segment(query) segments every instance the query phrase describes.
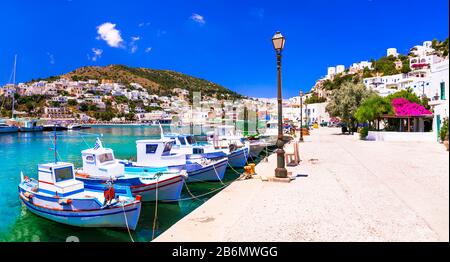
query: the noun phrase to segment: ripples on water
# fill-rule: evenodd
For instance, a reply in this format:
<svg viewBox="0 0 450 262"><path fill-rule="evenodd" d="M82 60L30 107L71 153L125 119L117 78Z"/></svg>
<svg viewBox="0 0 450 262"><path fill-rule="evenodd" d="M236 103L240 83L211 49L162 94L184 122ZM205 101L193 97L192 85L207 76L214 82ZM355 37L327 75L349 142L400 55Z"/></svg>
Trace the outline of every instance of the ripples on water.
<svg viewBox="0 0 450 262"><path fill-rule="evenodd" d="M17 192L17 187L20 181L20 170L27 176L37 178L37 164L53 161L53 133L49 132L34 133L0 134L0 140L0 184L1 188L0 209L0 241L64 241L71 236L76 236L81 241L131 241L126 230L116 229L81 228L68 226L39 217L26 210L20 203ZM102 140L105 147L112 148L119 159L130 159L135 156L136 147L135 140L142 139L159 138L159 127L97 127L79 132L74 131L58 132L57 147L60 160L74 163L76 167L81 166L81 150L93 146L98 135L103 134ZM177 204L158 204L158 221L156 235L161 233L190 212L199 206L207 199L215 194L211 194L198 200L181 201ZM143 203L139 224L136 231L131 233L135 241L150 241L152 237L152 231L155 208L155 203ZM189 184L189 188L194 195L198 195L210 192L222 186L221 182ZM226 183L236 179L238 175L231 171L227 171L224 181ZM184 189L181 198L189 198L189 194ZM166 127L164 132L170 132ZM184 130L175 130L180 133Z"/></svg>

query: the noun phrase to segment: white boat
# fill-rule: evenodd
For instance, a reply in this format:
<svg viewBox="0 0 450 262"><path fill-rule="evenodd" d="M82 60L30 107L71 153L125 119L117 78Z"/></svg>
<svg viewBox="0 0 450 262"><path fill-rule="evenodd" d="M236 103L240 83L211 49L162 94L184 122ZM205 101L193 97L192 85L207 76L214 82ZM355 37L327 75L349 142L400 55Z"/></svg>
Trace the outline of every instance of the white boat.
<svg viewBox="0 0 450 262"><path fill-rule="evenodd" d="M83 168L76 171L76 179L84 182L88 188L95 188L113 178L115 184L125 186L129 186L133 195L142 195L142 201L161 201L170 202L179 200L184 182L183 181L187 176L185 171L179 170L170 170L167 168L134 168L130 165L126 167L124 166L130 162L126 161L120 161L114 158L113 150L108 148L103 147L98 139L96 145L100 145L93 148L82 151Z"/></svg>
<svg viewBox="0 0 450 262"><path fill-rule="evenodd" d="M19 185L19 193L20 199L27 209L33 213L42 217L61 223L73 226L84 227L107 227L128 228L131 230L135 230L139 219L141 207L140 197L132 197L129 187L108 186L102 185L95 188L86 188L84 182L76 180L73 172L74 168L72 163L57 162L38 165L38 180L30 179L21 175L21 182Z"/></svg>
<svg viewBox="0 0 450 262"><path fill-rule="evenodd" d="M224 158L228 158L228 164L232 167L242 167L246 165L249 154L249 146L243 146L240 148L234 144L232 145L223 143L223 147L215 146L213 142L214 138L214 133L210 133L211 137L206 143L197 143L193 135L182 135L173 133L171 134L165 134L164 137L169 139L173 141L174 143L172 150L172 152L177 153L181 153L185 154L187 159L191 161L198 159L205 159L216 160Z"/></svg>
<svg viewBox="0 0 450 262"><path fill-rule="evenodd" d="M228 160L223 154L221 158L211 159L207 159L203 157L193 158L187 158L185 153L183 152L172 150L174 142L171 138L163 138L162 139L144 140L140 140L136 141L137 153L137 158L136 162L123 162L127 167L150 168L167 168L170 170L186 170L187 174L187 182L214 181L221 181L224 177L228 164Z"/></svg>
<svg viewBox="0 0 450 262"><path fill-rule="evenodd" d="M67 125L67 129L70 130L75 130L88 129L92 127L86 126L79 124L73 123L75 124L71 124Z"/></svg>

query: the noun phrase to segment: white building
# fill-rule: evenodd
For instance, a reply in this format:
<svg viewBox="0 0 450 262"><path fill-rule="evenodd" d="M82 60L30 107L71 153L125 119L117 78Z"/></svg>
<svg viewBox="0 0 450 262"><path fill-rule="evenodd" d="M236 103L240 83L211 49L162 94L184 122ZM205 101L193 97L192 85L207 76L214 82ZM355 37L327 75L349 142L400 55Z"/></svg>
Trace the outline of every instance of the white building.
<svg viewBox="0 0 450 262"><path fill-rule="evenodd" d="M328 67L327 74L327 78L330 79L335 75L336 75L336 68L334 67Z"/></svg>
<svg viewBox="0 0 450 262"><path fill-rule="evenodd" d="M445 60L439 63L431 65L431 89L435 95L431 97L429 104L431 106L434 113L433 125L433 129L436 135L437 140L438 139L443 119L448 118L449 114L449 103L448 99L449 93L449 60Z"/></svg>
<svg viewBox="0 0 450 262"><path fill-rule="evenodd" d="M398 53L396 48L388 48L387 50L387 54L388 58L390 56L398 57Z"/></svg>
<svg viewBox="0 0 450 262"><path fill-rule="evenodd" d="M431 65L441 62L443 59L440 57L436 55L421 55L416 57L410 58L410 67L412 70L426 68L430 68Z"/></svg>
<svg viewBox="0 0 450 262"><path fill-rule="evenodd" d="M345 66L343 65L337 65L336 68L336 74L339 74L344 72L345 70Z"/></svg>
<svg viewBox="0 0 450 262"><path fill-rule="evenodd" d="M431 41L424 41L422 45L417 45L412 48L410 52L416 56L426 56L430 54L435 50L431 47L432 43Z"/></svg>

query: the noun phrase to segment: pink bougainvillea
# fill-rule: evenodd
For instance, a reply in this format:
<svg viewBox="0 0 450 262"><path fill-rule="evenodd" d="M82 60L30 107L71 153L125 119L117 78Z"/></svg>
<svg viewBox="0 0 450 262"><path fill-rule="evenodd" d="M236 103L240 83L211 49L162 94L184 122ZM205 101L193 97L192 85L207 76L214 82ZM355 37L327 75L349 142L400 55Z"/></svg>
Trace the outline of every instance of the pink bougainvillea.
<svg viewBox="0 0 450 262"><path fill-rule="evenodd" d="M423 106L416 103L413 103L403 98L396 98L392 100L392 105L395 111L396 116L419 116L430 115L433 113L428 110L423 107Z"/></svg>

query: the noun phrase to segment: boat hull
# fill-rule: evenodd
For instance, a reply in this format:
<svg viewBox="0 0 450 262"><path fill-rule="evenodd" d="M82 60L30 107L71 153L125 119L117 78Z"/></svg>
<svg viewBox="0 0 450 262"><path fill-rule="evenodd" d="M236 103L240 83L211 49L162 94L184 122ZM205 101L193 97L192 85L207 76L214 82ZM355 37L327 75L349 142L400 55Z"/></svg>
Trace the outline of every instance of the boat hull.
<svg viewBox="0 0 450 262"><path fill-rule="evenodd" d="M249 155L248 148L241 148L229 153L228 157L229 165L234 168L239 168L244 167L247 163L247 159Z"/></svg>
<svg viewBox="0 0 450 262"><path fill-rule="evenodd" d="M254 158L258 157L261 153L266 147L266 144L262 143L252 143L254 144L250 144L250 157Z"/></svg>
<svg viewBox="0 0 450 262"><path fill-rule="evenodd" d="M184 182L183 181L183 176L179 175L167 179L153 180L148 183L143 183L139 177L129 178L120 178L113 182L115 185L124 186L129 186L133 195L133 196L140 195L141 197L141 201L148 202L153 202L157 200L163 202L175 202L179 200ZM103 186L106 180L101 179L97 179L85 178L77 177L77 179L85 183L85 187L93 190L97 190ZM138 167L131 167L134 168L140 168Z"/></svg>
<svg viewBox="0 0 450 262"><path fill-rule="evenodd" d="M20 198L22 202L30 212L47 219L60 223L73 226L82 227L99 227L128 228L131 230L135 230L137 226L140 214L141 206L141 202L137 202L122 206L119 205L113 208L109 208L90 210L77 211L52 208L48 208L33 203L33 200L27 199L21 195Z"/></svg>
<svg viewBox="0 0 450 262"><path fill-rule="evenodd" d="M229 159L225 158L209 165L203 167L199 169L193 170L189 170L189 166L188 169L188 175L187 182L189 183L205 181L221 181L224 177L226 170L228 166L228 160Z"/></svg>
<svg viewBox="0 0 450 262"><path fill-rule="evenodd" d="M37 126L35 127L21 127L19 131L22 132L40 132L44 130L43 126Z"/></svg>
<svg viewBox="0 0 450 262"><path fill-rule="evenodd" d="M20 130L16 127L7 127L3 128L0 128L0 133L16 133Z"/></svg>

